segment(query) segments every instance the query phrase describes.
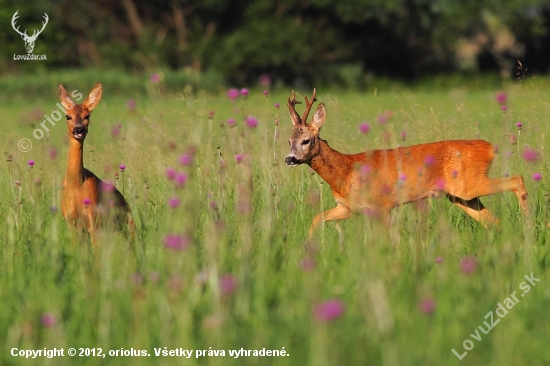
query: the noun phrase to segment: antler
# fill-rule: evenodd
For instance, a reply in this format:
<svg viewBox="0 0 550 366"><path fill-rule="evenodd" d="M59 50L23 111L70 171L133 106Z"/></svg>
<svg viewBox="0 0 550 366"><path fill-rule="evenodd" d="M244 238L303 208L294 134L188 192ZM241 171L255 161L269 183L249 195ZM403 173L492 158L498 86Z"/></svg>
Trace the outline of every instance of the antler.
<svg viewBox="0 0 550 366"><path fill-rule="evenodd" d="M316 89L314 88L313 92L312 99L310 102L307 97L308 96L305 96L306 106L306 108L302 118L302 120L306 125L307 123L307 118L312 106L316 100Z"/></svg>
<svg viewBox="0 0 550 366"><path fill-rule="evenodd" d="M301 125L302 121L298 113L296 112L295 107L296 104L301 104L301 102L296 101L295 97L295 93L296 92L292 91L292 100L289 96L287 104L291 117L294 126L295 125Z"/></svg>
<svg viewBox="0 0 550 366"><path fill-rule="evenodd" d="M23 33L19 31L19 26L16 27L16 20L18 17L18 11L16 11L16 12L13 16L11 22L11 24L14 30L22 36L24 37L28 37L25 29L25 32Z"/></svg>
<svg viewBox="0 0 550 366"><path fill-rule="evenodd" d="M311 101L305 96L306 108L302 117L301 118L295 109L295 104L301 104L301 102L296 101L295 97L295 93L296 92L292 91L292 100L289 96L287 104L290 113L293 124L296 125L307 124L307 120L309 112L310 112L311 108L316 100L316 89L314 88L312 97Z"/></svg>
<svg viewBox="0 0 550 366"><path fill-rule="evenodd" d="M31 37L32 38L36 38L45 28L48 23L49 19L49 18L46 13L45 13L43 17L45 18L45 22L43 22L43 26L41 30L36 33L37 32L36 29Z"/></svg>

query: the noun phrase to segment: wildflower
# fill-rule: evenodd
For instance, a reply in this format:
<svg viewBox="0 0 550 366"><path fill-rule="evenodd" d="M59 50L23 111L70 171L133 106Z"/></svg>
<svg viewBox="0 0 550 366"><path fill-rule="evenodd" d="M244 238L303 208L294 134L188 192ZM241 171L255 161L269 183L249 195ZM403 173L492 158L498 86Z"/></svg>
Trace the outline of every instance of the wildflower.
<svg viewBox="0 0 550 366"><path fill-rule="evenodd" d="M268 90L264 90L263 93L263 95L268 96L269 93Z"/></svg>
<svg viewBox="0 0 550 366"><path fill-rule="evenodd" d="M249 92L250 91L246 88L242 88L240 91L241 96L242 96L246 98L248 96Z"/></svg>
<svg viewBox="0 0 550 366"><path fill-rule="evenodd" d="M406 131L401 131L400 136L401 140L405 141L407 136L407 135Z"/></svg>
<svg viewBox="0 0 550 366"><path fill-rule="evenodd" d="M237 163L241 163L243 158L242 154L236 154L235 157L235 159Z"/></svg>
<svg viewBox="0 0 550 366"><path fill-rule="evenodd" d="M126 168L127 167L123 164L122 163L119 167L122 173L123 172L124 172Z"/></svg>
<svg viewBox="0 0 550 366"><path fill-rule="evenodd" d="M430 155L424 159L424 165L427 167L431 167L435 162L435 157Z"/></svg>
<svg viewBox="0 0 550 366"><path fill-rule="evenodd" d="M42 316L41 321L43 326L48 328L53 326L56 324L56 320L55 316L51 313L46 313Z"/></svg>
<svg viewBox="0 0 550 366"><path fill-rule="evenodd" d="M533 180L537 182L541 180L542 178L542 177L541 173L537 172L532 175Z"/></svg>
<svg viewBox="0 0 550 366"><path fill-rule="evenodd" d="M249 128L253 128L257 127L258 121L255 117L251 116L250 116L246 118L246 123Z"/></svg>
<svg viewBox="0 0 550 366"><path fill-rule="evenodd" d="M227 120L227 124L232 127L235 125L235 120L234 118L230 118Z"/></svg>
<svg viewBox="0 0 550 366"><path fill-rule="evenodd" d="M506 105L502 105L501 108L502 111L505 112L506 112L508 108L507 107Z"/></svg>
<svg viewBox="0 0 550 366"><path fill-rule="evenodd" d="M176 171L172 168L167 168L165 172L167 178L171 180L173 180L174 179L176 175Z"/></svg>
<svg viewBox="0 0 550 366"><path fill-rule="evenodd" d="M535 162L539 161L540 157L538 152L532 149L531 149L528 148L523 151L523 157L526 162Z"/></svg>
<svg viewBox="0 0 550 366"><path fill-rule="evenodd" d="M132 99L131 99L127 101L126 105L127 109L131 111L135 110L136 106L136 101Z"/></svg>
<svg viewBox="0 0 550 366"><path fill-rule="evenodd" d="M230 274L225 274L220 278L219 283L220 291L224 294L228 295L235 291L238 287L238 283L234 276Z"/></svg>
<svg viewBox="0 0 550 366"><path fill-rule="evenodd" d="M181 187L184 186L187 181L188 178L187 175L183 172L179 173L176 173L174 180L175 183L177 187Z"/></svg>
<svg viewBox="0 0 550 366"><path fill-rule="evenodd" d="M89 198L84 198L83 200L83 204L87 206L88 205L92 202L91 201Z"/></svg>
<svg viewBox="0 0 550 366"><path fill-rule="evenodd" d="M179 235L170 234L166 235L164 240L164 244L167 249L171 249L176 251L180 251L185 249L188 248L190 241L189 237L186 235Z"/></svg>
<svg viewBox="0 0 550 366"><path fill-rule="evenodd" d="M192 161L192 156L188 154L183 154L179 157L178 162L181 164L179 165L186 166L191 165Z"/></svg>
<svg viewBox="0 0 550 366"><path fill-rule="evenodd" d="M315 305L313 311L314 316L318 321L322 322L326 322L334 320L340 317L344 312L345 308L344 304L341 300L335 299L324 301Z"/></svg>
<svg viewBox="0 0 550 366"><path fill-rule="evenodd" d="M181 202L179 198L175 197L170 197L168 201L169 206L173 209L177 208L179 206Z"/></svg>
<svg viewBox="0 0 550 366"><path fill-rule="evenodd" d="M370 127L367 123L363 122L364 123L360 123L358 129L360 133L365 134L369 132L370 128Z"/></svg>
<svg viewBox="0 0 550 366"><path fill-rule="evenodd" d="M495 98L496 102L503 106L504 105L505 105L507 100L507 96L504 92L500 91L496 93Z"/></svg>
<svg viewBox="0 0 550 366"><path fill-rule="evenodd" d="M269 75L267 74L261 74L259 78L259 82L261 86L268 87L271 85L271 79Z"/></svg>
<svg viewBox="0 0 550 366"><path fill-rule="evenodd" d="M521 130L522 126L522 123L521 122L517 122L516 125L516 127L519 129L517 130Z"/></svg>
<svg viewBox="0 0 550 366"><path fill-rule="evenodd" d="M53 147L51 149L50 147L49 153L49 157L52 159L56 159L58 154L57 149Z"/></svg>
<svg viewBox="0 0 550 366"><path fill-rule="evenodd" d="M33 167L35 163L34 160L30 160L29 159L28 164L31 168Z"/></svg>
<svg viewBox="0 0 550 366"><path fill-rule="evenodd" d="M477 266L477 262L475 258L470 256L468 256L461 259L460 265L461 271L465 274L470 274L474 272L476 270Z"/></svg>
<svg viewBox="0 0 550 366"><path fill-rule="evenodd" d="M157 73L155 73L150 76L150 81L155 84L159 82L160 82L160 75Z"/></svg>
<svg viewBox="0 0 550 366"><path fill-rule="evenodd" d="M443 191L445 189L446 183L444 179L442 178L438 178L435 183L436 189L440 191Z"/></svg>
<svg viewBox="0 0 550 366"><path fill-rule="evenodd" d="M438 256L437 258L436 256L435 263L439 264L443 262L443 258L440 256Z"/></svg>
<svg viewBox="0 0 550 366"><path fill-rule="evenodd" d="M227 92L227 96L233 103L239 96L239 92L238 90L234 88L230 88Z"/></svg>
<svg viewBox="0 0 550 366"><path fill-rule="evenodd" d="M280 105L279 103L275 103L275 108L279 109Z"/></svg>
<svg viewBox="0 0 550 366"><path fill-rule="evenodd" d="M316 266L316 264L314 260L310 258L305 258L300 262L300 266L302 270L308 272L313 270Z"/></svg>
<svg viewBox="0 0 550 366"><path fill-rule="evenodd" d="M422 300L421 300L419 304L419 309L423 314L428 315L434 312L436 305L435 300L434 300L430 298L426 298Z"/></svg>

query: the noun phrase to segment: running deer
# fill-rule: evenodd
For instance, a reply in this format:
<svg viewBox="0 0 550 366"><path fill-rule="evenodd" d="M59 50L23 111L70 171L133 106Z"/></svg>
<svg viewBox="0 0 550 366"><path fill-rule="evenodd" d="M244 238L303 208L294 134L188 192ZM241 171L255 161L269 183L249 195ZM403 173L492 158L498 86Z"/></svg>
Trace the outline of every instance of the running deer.
<svg viewBox="0 0 550 366"><path fill-rule="evenodd" d="M289 141L290 151L284 162L292 168L305 163L318 173L330 186L337 206L315 216L309 231L309 238L313 236L315 228L322 222L349 219L353 212L370 212L379 217L389 226L391 211L395 206L445 194L450 201L486 227L490 225L498 225L499 221L481 202L479 197L512 190L518 198L520 209L526 216L529 211L523 177L519 175L494 179L489 178L487 174L494 157L494 147L488 142L481 140L450 140L384 150L375 150L349 155L341 153L331 148L327 142L318 136L327 116L325 104L320 103L315 112L311 123L307 123L308 115L316 99L316 91L314 88L312 99L305 97L306 107L302 117L296 112L295 105L301 103L296 101L294 90L287 104L293 125L293 131Z"/></svg>
<svg viewBox="0 0 550 366"><path fill-rule="evenodd" d="M91 111L99 104L102 94L102 86L99 82L91 91L85 101L79 105L74 103L63 86L59 84L59 94L61 103L66 111L67 127L67 132L69 136L69 152L67 169L63 184L63 190L61 196L61 211L66 221L71 223L73 227L77 225L82 226L90 233L91 240L95 245L95 236L96 228L107 224L111 220L117 229L122 229L126 225L130 234L134 237L134 223L129 206L123 196L113 185L101 181L95 174L84 168L83 163L83 145L88 132Z"/></svg>

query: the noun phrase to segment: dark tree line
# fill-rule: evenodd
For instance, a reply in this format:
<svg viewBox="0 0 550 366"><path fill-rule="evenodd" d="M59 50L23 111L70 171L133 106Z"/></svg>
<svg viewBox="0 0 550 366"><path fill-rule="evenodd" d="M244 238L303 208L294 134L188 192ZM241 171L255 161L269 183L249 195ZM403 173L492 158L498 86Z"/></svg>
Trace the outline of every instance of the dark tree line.
<svg viewBox="0 0 550 366"><path fill-rule="evenodd" d="M27 72L38 69L83 68L116 68L138 72L164 67L173 69L188 68L202 72L215 73L228 82L245 83L265 73L287 83L314 78L320 74L344 78L347 69L358 70L361 75L385 75L398 78L411 79L434 73L493 71L512 77L518 59L533 72L547 73L550 66L550 2L539 0L345 0L161 0L148 2L133 0L110 1L104 0L43 0L39 2L1 1L0 68L3 72ZM49 61L40 63L13 61L13 55L26 53L21 38L11 27L11 19L17 9L20 15L18 25L30 31L40 28L44 11L49 15L49 23L36 42L34 54L47 54Z"/></svg>

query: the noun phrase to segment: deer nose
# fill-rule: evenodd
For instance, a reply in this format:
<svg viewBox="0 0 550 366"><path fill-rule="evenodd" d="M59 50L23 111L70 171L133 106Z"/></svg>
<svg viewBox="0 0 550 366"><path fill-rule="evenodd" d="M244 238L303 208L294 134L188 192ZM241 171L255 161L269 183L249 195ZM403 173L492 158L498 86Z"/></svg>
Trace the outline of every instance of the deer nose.
<svg viewBox="0 0 550 366"><path fill-rule="evenodd" d="M290 155L286 157L285 162L287 165L292 166L297 165L298 163L298 161L295 156L292 156Z"/></svg>

